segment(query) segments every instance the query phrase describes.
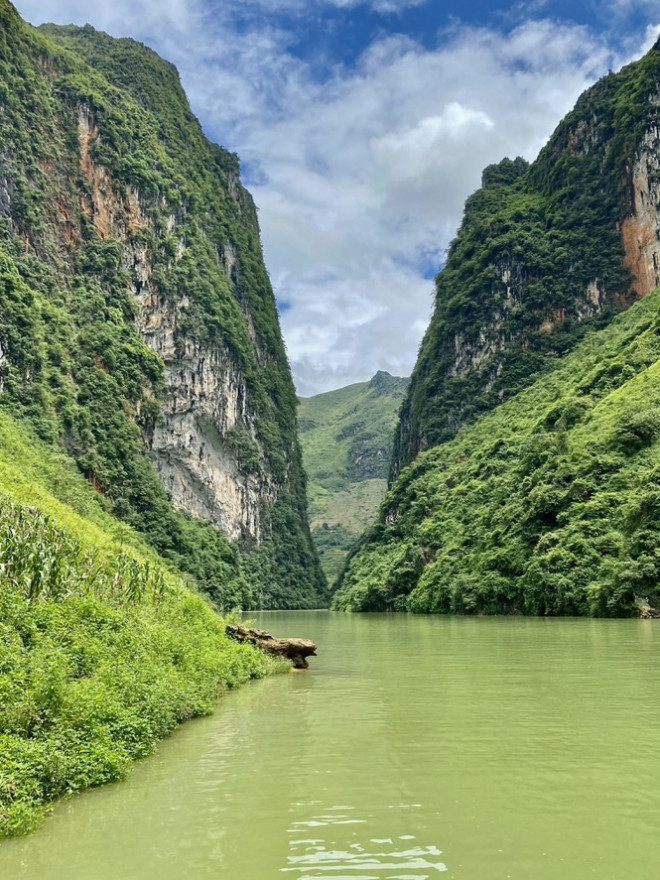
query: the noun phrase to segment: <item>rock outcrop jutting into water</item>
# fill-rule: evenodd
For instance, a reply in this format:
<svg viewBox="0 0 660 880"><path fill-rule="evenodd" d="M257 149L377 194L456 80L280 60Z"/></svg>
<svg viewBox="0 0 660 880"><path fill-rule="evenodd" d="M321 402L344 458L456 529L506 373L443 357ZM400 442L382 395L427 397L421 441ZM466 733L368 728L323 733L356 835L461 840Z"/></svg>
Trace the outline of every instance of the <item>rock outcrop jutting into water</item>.
<svg viewBox="0 0 660 880"><path fill-rule="evenodd" d="M291 661L295 669L304 669L308 668L307 658L316 655L317 645L311 640L300 638L279 638L266 631L233 624L226 626L226 633L230 638L242 643L247 643L259 648L269 654L285 658Z"/></svg>

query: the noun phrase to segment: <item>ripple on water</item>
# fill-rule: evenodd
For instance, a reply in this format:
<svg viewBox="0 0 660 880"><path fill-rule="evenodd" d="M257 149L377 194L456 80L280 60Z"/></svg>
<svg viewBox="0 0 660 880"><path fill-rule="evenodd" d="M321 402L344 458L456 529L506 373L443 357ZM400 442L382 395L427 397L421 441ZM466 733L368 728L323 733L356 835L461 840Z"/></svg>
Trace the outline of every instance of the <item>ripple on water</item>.
<svg viewBox="0 0 660 880"><path fill-rule="evenodd" d="M293 872L299 875L298 880L409 880L429 880L432 872L444 872L448 870L444 862L435 859L442 853L435 845L410 845L409 841L415 841L415 835L371 837L363 841L342 841L343 849L337 848L337 840L330 841L323 837L303 837L305 830L313 827L318 834L318 829L325 827L337 839L338 826L367 824L367 820L350 817L348 806L327 807L309 819L294 821L288 831L293 837L289 843L290 852L286 867L280 868L281 872ZM358 832L354 831L351 836L356 837Z"/></svg>

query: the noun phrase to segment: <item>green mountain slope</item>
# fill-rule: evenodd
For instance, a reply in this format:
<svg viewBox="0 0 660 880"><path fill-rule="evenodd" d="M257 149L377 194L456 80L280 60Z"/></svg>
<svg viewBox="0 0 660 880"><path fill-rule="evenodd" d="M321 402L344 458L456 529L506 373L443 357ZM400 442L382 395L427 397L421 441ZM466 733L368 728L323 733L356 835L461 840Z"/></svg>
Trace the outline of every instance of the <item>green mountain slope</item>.
<svg viewBox="0 0 660 880"><path fill-rule="evenodd" d="M184 719L211 712L220 690L278 669L262 653L230 641L224 634L225 622L202 597L193 593L173 567L165 565L137 532L111 516L106 505L65 454L57 452L8 416L0 412L0 714L0 836L30 831L54 798L125 776L131 761L153 751L156 741Z"/></svg>
<svg viewBox="0 0 660 880"><path fill-rule="evenodd" d="M320 605L326 588L306 520L305 480L296 432L296 402L271 290L261 256L256 209L240 183L237 157L206 141L187 104L175 70L143 46L83 28L29 28L6 0L0 0L0 835L28 832L56 797L119 778L180 721L211 711L222 689L282 668L254 649L229 641L217 607Z"/></svg>
<svg viewBox="0 0 660 880"><path fill-rule="evenodd" d="M467 201L463 223L437 281L435 311L421 347L397 429L391 474L392 487L380 508L378 520L352 551L335 597L335 608L370 610L394 609L427 612L630 615L651 612L660 605L656 498L660 459L660 378L658 328L660 269L660 40L643 59L601 80L581 97L531 167L518 158L485 169L482 188Z"/></svg>
<svg viewBox="0 0 660 880"><path fill-rule="evenodd" d="M660 40L647 56L618 73L608 75L581 96L574 110L562 121L534 164L508 159L485 170L482 188L467 200L462 226L449 251L445 268L437 275L435 310L419 353L398 429L391 474L392 479L423 450L451 438L462 427L529 384L573 348L591 325L603 325L617 312L660 284L658 241L658 98L660 86Z"/></svg>
<svg viewBox="0 0 660 880"><path fill-rule="evenodd" d="M299 401L299 421L304 462L308 477L309 508L313 537L320 554L322 567L329 581L333 581L341 571L348 550L373 517L385 493L395 424L408 381L380 371L368 382L356 384Z"/></svg>
<svg viewBox="0 0 660 880"><path fill-rule="evenodd" d="M161 555L192 575L220 606L262 604L273 608L324 604L325 587L306 519L305 481L296 431L296 398L280 332L274 298L262 260L256 209L240 183L237 157L207 141L191 112L174 68L139 43L114 39L88 28L29 28L6 0L0 2L0 408L27 422L49 444L65 449L116 516L137 529ZM227 560L235 566L237 545L242 553L243 589L238 595L226 577Z"/></svg>
<svg viewBox="0 0 660 880"><path fill-rule="evenodd" d="M457 434L456 438L420 455L400 476L380 508L379 518L352 555L335 601L336 608L359 610L393 609L426 612L634 615L647 605L660 608L660 288L615 319L608 328L590 333L554 371Z"/></svg>

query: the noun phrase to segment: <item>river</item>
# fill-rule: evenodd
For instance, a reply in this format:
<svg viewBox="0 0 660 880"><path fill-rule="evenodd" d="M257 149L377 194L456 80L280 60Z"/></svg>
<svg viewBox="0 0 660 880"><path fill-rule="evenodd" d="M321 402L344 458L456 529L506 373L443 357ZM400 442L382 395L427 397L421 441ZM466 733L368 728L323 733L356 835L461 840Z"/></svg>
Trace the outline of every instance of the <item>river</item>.
<svg viewBox="0 0 660 880"><path fill-rule="evenodd" d="M279 634L313 638L320 649L309 670L254 683L224 697L214 716L187 723L159 747L158 755L136 764L127 782L94 790L62 802L37 832L25 839L0 841L1 880L288 880L426 880L438 877L465 880L656 880L660 875L660 621L425 617L401 615L345 615L319 611L254 615L257 624Z"/></svg>

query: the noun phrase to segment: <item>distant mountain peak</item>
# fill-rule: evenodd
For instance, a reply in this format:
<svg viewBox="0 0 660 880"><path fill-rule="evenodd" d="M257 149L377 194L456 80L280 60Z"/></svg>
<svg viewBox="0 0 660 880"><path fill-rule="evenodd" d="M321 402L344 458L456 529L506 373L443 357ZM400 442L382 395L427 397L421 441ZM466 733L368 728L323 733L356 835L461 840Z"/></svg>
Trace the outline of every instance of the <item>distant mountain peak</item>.
<svg viewBox="0 0 660 880"><path fill-rule="evenodd" d="M388 371L378 370L369 382L368 387L379 394L389 392L397 387L405 387L409 380L406 378L392 376Z"/></svg>

